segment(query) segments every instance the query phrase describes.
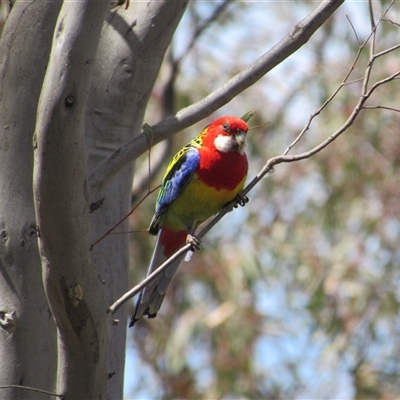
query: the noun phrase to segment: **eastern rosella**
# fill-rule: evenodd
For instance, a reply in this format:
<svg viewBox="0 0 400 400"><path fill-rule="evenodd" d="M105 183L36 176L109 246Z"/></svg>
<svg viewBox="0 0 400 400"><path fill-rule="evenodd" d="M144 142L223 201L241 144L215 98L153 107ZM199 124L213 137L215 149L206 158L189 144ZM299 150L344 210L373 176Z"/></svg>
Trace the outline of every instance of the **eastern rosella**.
<svg viewBox="0 0 400 400"><path fill-rule="evenodd" d="M167 167L157 199L155 212L149 228L149 234L158 235L148 274L152 272L184 245L188 234L193 234L198 226L207 219L221 210L223 206L234 199L243 190L248 168L248 164L245 152L245 140L248 127L245 121L239 118L231 116L226 116L216 120L208 126L195 138L175 155ZM149 284L140 294L137 301L135 311L131 319L130 326L134 325L144 314L153 319L159 310L168 287L174 276L184 256L174 262L158 277Z"/></svg>

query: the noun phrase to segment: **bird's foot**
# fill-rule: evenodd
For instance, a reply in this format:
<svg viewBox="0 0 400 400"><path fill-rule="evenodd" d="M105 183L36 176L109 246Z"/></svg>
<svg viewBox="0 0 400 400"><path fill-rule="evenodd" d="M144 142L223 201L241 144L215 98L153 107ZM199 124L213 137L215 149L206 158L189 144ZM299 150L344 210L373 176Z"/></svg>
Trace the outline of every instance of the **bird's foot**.
<svg viewBox="0 0 400 400"><path fill-rule="evenodd" d="M238 193L234 199L234 201L237 203L233 206L236 208L240 205L241 207L245 206L245 204L249 202L249 198L245 195L241 194L243 193Z"/></svg>
<svg viewBox="0 0 400 400"><path fill-rule="evenodd" d="M200 250L200 243L201 243L199 239L198 239L194 236L190 234L188 234L186 239L186 243L190 244L191 246L191 251L193 252L196 250Z"/></svg>

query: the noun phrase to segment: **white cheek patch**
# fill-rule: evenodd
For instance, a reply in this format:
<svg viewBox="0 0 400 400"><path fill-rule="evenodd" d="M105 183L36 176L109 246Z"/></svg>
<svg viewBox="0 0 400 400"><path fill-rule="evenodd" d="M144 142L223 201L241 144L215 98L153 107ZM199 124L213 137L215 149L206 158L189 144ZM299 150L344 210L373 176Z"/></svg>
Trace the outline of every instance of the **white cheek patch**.
<svg viewBox="0 0 400 400"><path fill-rule="evenodd" d="M215 138L214 143L216 148L221 152L228 152L233 150L234 146L234 144L231 136L219 135Z"/></svg>

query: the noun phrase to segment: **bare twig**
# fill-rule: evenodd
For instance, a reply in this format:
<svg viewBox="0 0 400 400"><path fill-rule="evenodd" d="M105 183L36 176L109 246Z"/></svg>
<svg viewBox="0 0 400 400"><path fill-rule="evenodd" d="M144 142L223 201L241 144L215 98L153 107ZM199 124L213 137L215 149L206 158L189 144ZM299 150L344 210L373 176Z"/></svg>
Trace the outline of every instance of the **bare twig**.
<svg viewBox="0 0 400 400"><path fill-rule="evenodd" d="M151 184L153 180L153 177L157 175L161 169L161 167L165 165L165 160L168 156L171 147L169 139L163 143L163 147L151 152L151 160L150 157L150 150L147 159L146 165L142 165L136 169L135 173L134 182L134 186L131 195L131 207L140 199L151 191Z"/></svg>
<svg viewBox="0 0 400 400"><path fill-rule="evenodd" d="M343 87L356 82L363 81L365 77L349 82L348 81L351 74L354 70L356 64L360 57L362 51L366 45L370 37L370 35L365 42L360 46L357 52L352 64L344 78L342 82L338 87L332 94L319 108L316 112L311 115L307 123L296 138L286 149L282 155L287 155L294 146L301 140L304 135L309 129L313 121L329 104L337 95Z"/></svg>
<svg viewBox="0 0 400 400"><path fill-rule="evenodd" d="M383 18L382 21L388 22L392 24L393 25L400 27L400 23L395 22L389 19Z"/></svg>
<svg viewBox="0 0 400 400"><path fill-rule="evenodd" d="M385 16L393 3L393 0L391 3L383 13L379 19L377 24L373 21L371 22L372 30L370 34L364 42L359 47L352 64L342 82L332 94L320 107L316 112L311 115L306 125L295 139L286 149L283 154L284 155L288 154L293 147L298 143L309 129L313 120L320 114L337 95L343 87L358 82L363 82L363 88L362 95L365 95L365 91L367 90L368 84L373 62L378 58L392 52L400 47L400 44L394 46L374 55L375 37L377 26L383 21ZM370 54L370 60L364 76L352 81L347 81L353 72L363 50L371 39ZM370 16L373 17L372 6L370 3ZM390 77L390 80L395 79Z"/></svg>
<svg viewBox="0 0 400 400"><path fill-rule="evenodd" d="M400 109L395 108L386 106L375 105L377 106L363 106L363 109L381 109L395 112L399 112L400 114Z"/></svg>
<svg viewBox="0 0 400 400"><path fill-rule="evenodd" d="M375 31L376 27L374 16L373 9L372 0L369 0L368 3L369 16L370 16L371 31Z"/></svg>
<svg viewBox="0 0 400 400"><path fill-rule="evenodd" d="M132 208L130 212L126 215L119 221L113 226L104 234L93 243L91 245L90 250L102 240L111 233L127 219L142 203L146 200L148 196L158 189L159 189L160 185L159 185L153 189L149 190L147 194Z"/></svg>
<svg viewBox="0 0 400 400"><path fill-rule="evenodd" d="M349 15L346 15L346 19L347 19L350 25L357 40L360 45L361 43L361 42L359 38L355 28L352 22L348 16Z"/></svg>
<svg viewBox="0 0 400 400"><path fill-rule="evenodd" d="M187 244L175 253L159 267L155 271L149 275L141 282L114 302L108 309L107 312L111 312L113 314L127 301L133 297L137 294L159 275L175 260L192 248L192 244Z"/></svg>
<svg viewBox="0 0 400 400"><path fill-rule="evenodd" d="M395 45L378 53L377 52L374 56L374 59L376 59L396 50L400 48L400 44L396 44L398 45Z"/></svg>
<svg viewBox="0 0 400 400"><path fill-rule="evenodd" d="M374 83L365 95L363 95L367 98L370 97L373 92L380 86L389 82L396 79L399 79L400 75L400 71L398 71L388 77Z"/></svg>
<svg viewBox="0 0 400 400"><path fill-rule="evenodd" d="M377 25L375 24L373 12L372 2L373 1L369 0L369 11L370 17L371 31L370 54L370 59L366 69L365 77L363 81L362 94L362 96L365 96L368 86L371 73L374 60L375 45L376 37L376 31Z"/></svg>
<svg viewBox="0 0 400 400"><path fill-rule="evenodd" d="M60 398L62 400L64 399L64 396L60 394L55 393L44 390L31 387L24 386L18 385L0 385L0 389L18 389L27 390L33 392L41 393L47 395Z"/></svg>

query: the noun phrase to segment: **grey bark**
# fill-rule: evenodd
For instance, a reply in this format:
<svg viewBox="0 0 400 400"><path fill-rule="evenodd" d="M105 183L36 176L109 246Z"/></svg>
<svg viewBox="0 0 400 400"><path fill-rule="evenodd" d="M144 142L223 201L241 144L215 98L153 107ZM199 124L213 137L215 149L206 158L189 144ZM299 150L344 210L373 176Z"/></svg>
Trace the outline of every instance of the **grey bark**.
<svg viewBox="0 0 400 400"><path fill-rule="evenodd" d="M0 384L21 385L50 390L54 388L57 355L56 350L56 333L50 309L43 290L41 266L37 247L36 226L32 187L33 152L32 137L34 129L37 104L47 64L53 30L61 3L57 1L45 2L34 2L18 2L13 8L6 22L0 44L0 361ZM19 389L0 389L0 399L36 399L39 394Z"/></svg>
<svg viewBox="0 0 400 400"><path fill-rule="evenodd" d="M160 2L130 2L129 8L110 13L106 19L103 29L93 74L91 87L86 114L86 137L88 157L88 171L92 170L104 159L108 157L118 148L133 138L140 132L146 106L166 50L171 40L174 31L185 10L187 2ZM128 266L129 262L128 245L129 235L109 235L93 248L93 254L99 273L107 288L107 301L109 306L128 289ZM95 241L129 212L133 169L132 164L122 170L96 198L103 200L102 206L91 214L91 243ZM124 307L115 315L121 323L112 326L109 353L109 381L107 397L111 399L122 398L122 391L128 309ZM117 227L117 232L129 230L126 222Z"/></svg>
<svg viewBox="0 0 400 400"><path fill-rule="evenodd" d="M101 194L104 199L103 206L90 216L87 188L87 169L92 170L98 163L139 132L147 102L166 49L188 2L131 2L129 9L108 13L101 35L100 31L107 9L107 4L84 1L77 3L65 2L58 18L61 1L16 2L11 11L0 44L1 99L0 108L0 189L0 239L0 398L46 398L45 394L9 386L21 385L64 395L68 398L122 398L125 352L127 310L120 310L121 323L112 327L107 307L128 288L128 239L127 235L107 237L90 252L90 244L129 211L133 167L128 165ZM36 147L34 184L36 205L36 217L32 195L33 147ZM36 228L38 228L42 265L38 254ZM96 54L98 38L101 46ZM33 140L37 113L36 133Z"/></svg>
<svg viewBox="0 0 400 400"><path fill-rule="evenodd" d="M56 391L69 399L92 399L104 397L107 385L107 354L110 323L106 313L105 293L89 251L90 245L89 241L90 225L87 185L86 158L84 131L84 110L90 86L90 80L102 26L108 6L107 2L82 1L78 2L64 2L60 11L55 30L48 69L45 77L38 107L37 120L34 142L35 149L33 185L38 232L38 240L42 263L44 288L58 329L58 369Z"/></svg>

